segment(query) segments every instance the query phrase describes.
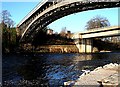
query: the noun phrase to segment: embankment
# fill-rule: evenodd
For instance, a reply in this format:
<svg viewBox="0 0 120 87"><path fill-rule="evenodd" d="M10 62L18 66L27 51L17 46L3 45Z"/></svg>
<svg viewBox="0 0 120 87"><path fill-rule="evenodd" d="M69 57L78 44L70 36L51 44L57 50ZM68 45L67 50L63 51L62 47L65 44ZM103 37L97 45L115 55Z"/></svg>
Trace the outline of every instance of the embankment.
<svg viewBox="0 0 120 87"><path fill-rule="evenodd" d="M78 53L79 52L77 47L75 46L77 45L45 45L37 47L36 51L39 52L44 52L57 53Z"/></svg>

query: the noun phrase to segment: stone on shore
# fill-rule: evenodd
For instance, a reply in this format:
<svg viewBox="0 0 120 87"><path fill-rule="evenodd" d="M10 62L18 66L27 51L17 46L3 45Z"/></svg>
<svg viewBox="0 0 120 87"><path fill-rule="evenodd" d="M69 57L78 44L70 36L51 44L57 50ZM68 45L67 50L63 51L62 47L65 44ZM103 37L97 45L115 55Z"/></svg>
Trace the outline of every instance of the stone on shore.
<svg viewBox="0 0 120 87"><path fill-rule="evenodd" d="M74 81L70 81L67 83L66 81L66 85L71 85L71 82L73 87L79 86L81 87L85 87L92 86L90 87L94 86L95 87L99 87L101 85L104 87L120 87L118 85L120 84L119 79L120 81L120 72L119 74L120 69L120 65L119 65L115 63L116 64L111 63L109 64L102 66L104 67L99 67L88 73L81 76L77 80L73 82Z"/></svg>

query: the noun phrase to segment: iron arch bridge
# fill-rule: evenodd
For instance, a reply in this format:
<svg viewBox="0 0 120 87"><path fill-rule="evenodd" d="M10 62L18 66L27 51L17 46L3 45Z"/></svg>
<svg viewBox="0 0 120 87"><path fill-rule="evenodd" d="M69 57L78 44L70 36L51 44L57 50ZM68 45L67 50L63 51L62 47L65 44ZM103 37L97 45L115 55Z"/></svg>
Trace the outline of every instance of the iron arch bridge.
<svg viewBox="0 0 120 87"><path fill-rule="evenodd" d="M26 15L17 26L17 30L19 33L21 39L20 40L20 41L24 41L26 37L28 40L28 38L32 40L37 33L39 33L39 30L45 27L54 21L65 16L75 13L89 10L99 9L106 8L119 7L120 5L119 1L120 1L120 0L43 0L43 1L38 4L31 12L29 12L27 16Z"/></svg>

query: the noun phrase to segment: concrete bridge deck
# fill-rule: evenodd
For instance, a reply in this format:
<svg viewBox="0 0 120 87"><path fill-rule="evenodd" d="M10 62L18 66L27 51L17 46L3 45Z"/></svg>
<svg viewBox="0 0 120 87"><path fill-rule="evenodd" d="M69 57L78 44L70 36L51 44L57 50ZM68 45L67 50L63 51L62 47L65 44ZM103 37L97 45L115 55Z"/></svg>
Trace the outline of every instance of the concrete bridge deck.
<svg viewBox="0 0 120 87"><path fill-rule="evenodd" d="M111 27L99 28L93 29L86 31L75 33L73 38L75 39L76 38L84 38L82 39L89 38L93 38L102 37L115 36L119 36L120 34L120 26L109 26Z"/></svg>

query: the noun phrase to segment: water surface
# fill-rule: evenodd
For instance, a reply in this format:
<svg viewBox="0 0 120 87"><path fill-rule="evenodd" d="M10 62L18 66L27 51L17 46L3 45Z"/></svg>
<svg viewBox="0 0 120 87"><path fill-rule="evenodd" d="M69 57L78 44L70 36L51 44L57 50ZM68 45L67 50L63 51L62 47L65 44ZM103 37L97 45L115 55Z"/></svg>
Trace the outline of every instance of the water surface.
<svg viewBox="0 0 120 87"><path fill-rule="evenodd" d="M81 74L84 73L80 70L92 70L99 66L102 66L106 64L113 63L119 63L120 61L120 54L119 52L117 53L108 53L90 54L81 54L77 53L63 54L54 53L40 54L22 55L24 54L13 54L3 55L3 80L4 86L11 85L16 87L17 86L39 86L48 85L52 87L54 85L63 85L63 84L65 81L74 80L78 79Z"/></svg>

